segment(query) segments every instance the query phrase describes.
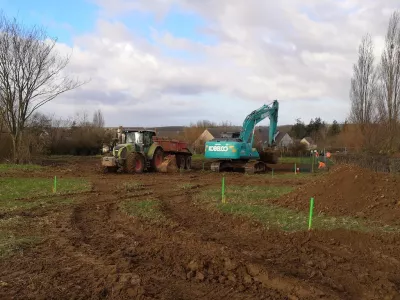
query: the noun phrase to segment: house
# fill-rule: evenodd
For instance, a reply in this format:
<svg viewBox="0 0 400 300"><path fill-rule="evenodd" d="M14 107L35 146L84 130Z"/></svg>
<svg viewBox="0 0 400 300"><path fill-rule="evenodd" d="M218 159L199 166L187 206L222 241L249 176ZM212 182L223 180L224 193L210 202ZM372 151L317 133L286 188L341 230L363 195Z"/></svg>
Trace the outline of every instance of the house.
<svg viewBox="0 0 400 300"><path fill-rule="evenodd" d="M306 145L308 150L313 150L317 148L317 146L311 137L305 137L299 142Z"/></svg>
<svg viewBox="0 0 400 300"><path fill-rule="evenodd" d="M275 135L274 137L276 146L277 148L284 149L290 147L290 145L294 143L293 139L290 136L287 132L283 132L279 130L278 130ZM267 145L269 141L269 134L268 130L266 130L265 129L264 134L261 135L262 144Z"/></svg>
<svg viewBox="0 0 400 300"><path fill-rule="evenodd" d="M284 132L278 131L276 135L275 136L275 141L278 148L281 148L286 149L295 142L293 140L287 132Z"/></svg>

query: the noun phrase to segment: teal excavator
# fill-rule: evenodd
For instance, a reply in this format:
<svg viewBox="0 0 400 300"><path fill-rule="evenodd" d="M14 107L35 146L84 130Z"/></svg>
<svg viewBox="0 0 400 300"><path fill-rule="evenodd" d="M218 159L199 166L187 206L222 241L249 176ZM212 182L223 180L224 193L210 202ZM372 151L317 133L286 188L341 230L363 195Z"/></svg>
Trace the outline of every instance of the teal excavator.
<svg viewBox="0 0 400 300"><path fill-rule="evenodd" d="M275 145L275 137L277 128L279 104L275 99L271 105L264 105L260 108L250 113L244 120L242 128L240 132L227 133L223 134L219 137L206 142L205 147L205 158L215 160L211 165L211 170L216 172L229 171L240 169L250 174L257 173L265 173L268 169L267 164L276 164L278 161L278 154L272 149ZM269 116L270 121L268 146L264 146L260 154L253 146L255 129L256 125Z"/></svg>

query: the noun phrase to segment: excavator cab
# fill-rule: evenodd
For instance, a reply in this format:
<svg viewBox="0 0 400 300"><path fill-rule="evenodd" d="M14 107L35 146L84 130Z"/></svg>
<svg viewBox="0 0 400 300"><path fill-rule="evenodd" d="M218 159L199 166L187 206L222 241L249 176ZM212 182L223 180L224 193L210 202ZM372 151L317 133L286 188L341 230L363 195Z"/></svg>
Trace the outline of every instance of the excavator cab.
<svg viewBox="0 0 400 300"><path fill-rule="evenodd" d="M222 133L221 134L221 138L228 139L236 139L240 138L240 132L224 132Z"/></svg>

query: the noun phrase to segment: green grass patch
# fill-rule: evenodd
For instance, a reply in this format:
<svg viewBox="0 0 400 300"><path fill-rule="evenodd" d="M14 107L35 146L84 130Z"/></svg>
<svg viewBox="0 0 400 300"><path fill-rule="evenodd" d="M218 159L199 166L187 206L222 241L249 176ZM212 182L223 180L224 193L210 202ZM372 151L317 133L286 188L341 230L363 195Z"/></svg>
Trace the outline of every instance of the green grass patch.
<svg viewBox="0 0 400 300"><path fill-rule="evenodd" d="M311 157L280 157L279 159L279 163L283 163L304 164L311 165L313 162L313 158ZM333 163L330 159L326 159L326 163L328 165L333 165ZM314 165L317 165L318 167L318 159L316 158L314 158ZM325 162L325 161L324 157L320 157L321 161L324 162Z"/></svg>
<svg viewBox="0 0 400 300"><path fill-rule="evenodd" d="M39 166L41 165L27 164L0 164L0 172L19 171L28 171L26 172L33 171L38 171L43 169L45 167Z"/></svg>
<svg viewBox="0 0 400 300"><path fill-rule="evenodd" d="M8 219L0 220L0 260L8 257L14 253L20 251L22 251L27 248L35 245L41 241L41 238L37 236L29 236L21 234L19 229L23 227L27 227L28 225L21 216Z"/></svg>
<svg viewBox="0 0 400 300"><path fill-rule="evenodd" d="M89 191L91 188L91 184L84 179L72 178L59 179L57 186L57 193L53 194L53 179L39 178L0 178L0 212L4 212L21 209L29 209L40 206L45 206L53 204L69 204L74 200L71 198L59 197L65 194L75 194L81 192Z"/></svg>
<svg viewBox="0 0 400 300"><path fill-rule="evenodd" d="M40 218L27 218L20 216L10 217L6 214L11 212L11 215L20 210L24 212L37 208L42 208L50 206L67 205L75 202L78 193L84 191L89 191L91 188L91 184L84 179L79 178L62 178L58 180L57 193L53 193L53 179L39 178L0 178L0 213L5 213L4 219L0 219L0 260L22 250L35 245L42 240L38 233L37 229L42 228L41 222L44 221Z"/></svg>
<svg viewBox="0 0 400 300"><path fill-rule="evenodd" d="M206 190L197 195L194 199L197 204L206 206L212 209L217 209L225 213L237 215L254 219L264 224L267 229L273 228L285 231L300 231L308 229L308 213L297 211L274 205L268 202L268 199L277 198L282 195L291 191L291 187L251 186L240 187L236 186L230 186L226 193L226 199L227 203L221 204L221 189L212 189ZM313 222L313 229L331 230L341 228L349 230L362 231L371 231L400 232L400 228L388 226L381 226L362 220L350 217L332 217L321 214L319 215L314 215Z"/></svg>
<svg viewBox="0 0 400 300"><path fill-rule="evenodd" d="M190 183L181 183L183 184L178 184L177 187L178 190L188 190L192 189L195 185Z"/></svg>
<svg viewBox="0 0 400 300"><path fill-rule="evenodd" d="M264 174L254 174L248 175L253 177L258 176L261 178L270 177L268 178L279 179L310 179L319 177L328 173L324 172L317 172L313 173L309 172L297 173L296 175L293 171L293 173L288 173L274 172L273 177L271 172Z"/></svg>
<svg viewBox="0 0 400 300"><path fill-rule="evenodd" d="M196 160L194 161L199 160L203 160L205 159L203 154L193 154L192 156L192 160Z"/></svg>
<svg viewBox="0 0 400 300"><path fill-rule="evenodd" d="M299 173L295 174L294 172L292 173L274 173L273 178L282 179L301 179L314 178L320 175L322 173Z"/></svg>
<svg viewBox="0 0 400 300"><path fill-rule="evenodd" d="M127 192L131 192L143 189L144 188L144 184L139 182L123 182L122 185L123 190L125 190Z"/></svg>
<svg viewBox="0 0 400 300"><path fill-rule="evenodd" d="M236 186L228 185L225 190L226 198L228 202L233 203L251 205L262 203L264 203L266 199L276 198L281 196L292 191L293 189L292 187L284 186ZM194 198L200 198L201 201L205 200L206 203L218 203L221 199L222 195L221 189L220 188L216 189L209 189L202 192Z"/></svg>
<svg viewBox="0 0 400 300"><path fill-rule="evenodd" d="M8 200L19 199L28 199L32 197L51 195L53 193L54 179L52 178L0 178L0 202ZM57 194L67 194L88 191L91 189L91 184L87 180L80 178L62 178L57 180Z"/></svg>
<svg viewBox="0 0 400 300"><path fill-rule="evenodd" d="M126 212L129 215L137 217L155 222L165 222L166 219L161 209L161 203L157 199L151 198L147 198L149 199L139 201L131 200L124 201L121 206L122 210Z"/></svg>
<svg viewBox="0 0 400 300"><path fill-rule="evenodd" d="M71 197L65 198L61 198L56 196L54 197L43 198L27 199L20 199L8 200L0 201L0 212L2 213L14 211L19 210L26 210L33 209L39 207L45 208L46 207L56 205L67 205L75 203L75 199Z"/></svg>

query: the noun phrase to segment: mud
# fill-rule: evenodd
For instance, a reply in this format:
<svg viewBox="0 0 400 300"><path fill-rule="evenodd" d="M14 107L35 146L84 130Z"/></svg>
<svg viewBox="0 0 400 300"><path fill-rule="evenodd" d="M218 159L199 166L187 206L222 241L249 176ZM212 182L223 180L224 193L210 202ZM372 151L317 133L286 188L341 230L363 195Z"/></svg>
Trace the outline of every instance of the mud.
<svg viewBox="0 0 400 300"><path fill-rule="evenodd" d="M309 206L309 198L315 197L315 207L317 211L336 216L354 216L371 220L385 224L400 225L400 179L397 175L393 175L388 173L379 173L357 167L355 166L345 165L334 168L325 176L320 180L315 180L301 187L291 194L276 201L277 204L286 206L300 210L306 211Z"/></svg>
<svg viewBox="0 0 400 300"><path fill-rule="evenodd" d="M85 194L77 204L59 209L44 209L37 213L49 219L42 229L45 234L45 241L37 246L26 250L0 262L0 298L5 299L400 299L400 239L398 234L370 234L337 230L328 232L318 231L289 233L265 229L257 222L207 210L191 202L192 197L200 189L220 184L220 175L197 171L184 174L149 174L135 175L113 174L103 175L95 172L97 166L91 161L80 164L54 166L54 171L63 176L71 176L75 174L90 178L94 186L92 192ZM122 200L133 197L127 191L118 188L120 182L133 179L144 184L161 203L161 208L168 221L159 223L128 216L118 207ZM272 178L239 174L226 174L227 181L239 184L277 184ZM319 182L310 183L321 187L333 181L327 178L340 178L340 169ZM183 191L174 187L181 182L193 184L196 188ZM300 193L305 193L305 183L293 180ZM134 200L144 200L148 195L137 194ZM342 185L347 186L347 181L343 180Z"/></svg>

